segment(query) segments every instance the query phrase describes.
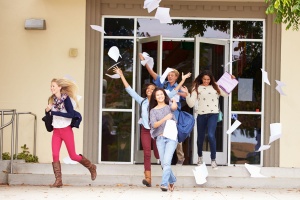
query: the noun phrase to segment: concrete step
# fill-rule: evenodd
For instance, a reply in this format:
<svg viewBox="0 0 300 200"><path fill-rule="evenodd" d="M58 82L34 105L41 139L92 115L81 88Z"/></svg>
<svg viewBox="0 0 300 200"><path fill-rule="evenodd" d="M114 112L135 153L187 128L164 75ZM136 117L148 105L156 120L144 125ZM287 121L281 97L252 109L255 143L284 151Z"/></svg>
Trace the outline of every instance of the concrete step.
<svg viewBox="0 0 300 200"><path fill-rule="evenodd" d="M267 176L263 178L252 178L247 170L244 166L219 166L218 170L214 170L209 166L207 166L208 172L207 182L202 185L197 185L192 171L197 166L191 165L178 166L172 165L173 172L177 178L176 185L180 187L215 187L224 188L228 187L239 188L300 188L300 169L296 168L289 168L261 167L261 175ZM98 175L96 180L92 181L88 170L79 164L69 165L71 164L62 164L63 185L81 186L126 185L141 185L144 177L143 173L144 169L143 165L121 164L97 164L97 171ZM28 185L51 185L54 181L54 176L52 166L51 164L35 163L22 163L18 162L13 164L13 173L7 174L8 185L19 185L23 184ZM160 165L152 165L152 185L155 186L160 184L162 172Z"/></svg>

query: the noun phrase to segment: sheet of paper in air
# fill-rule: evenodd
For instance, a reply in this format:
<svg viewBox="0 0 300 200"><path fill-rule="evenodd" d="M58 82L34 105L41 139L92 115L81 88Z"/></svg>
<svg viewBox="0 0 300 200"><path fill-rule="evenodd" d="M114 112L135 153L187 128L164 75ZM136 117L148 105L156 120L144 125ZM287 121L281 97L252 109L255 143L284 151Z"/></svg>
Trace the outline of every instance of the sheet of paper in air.
<svg viewBox="0 0 300 200"><path fill-rule="evenodd" d="M82 98L82 96L78 95L77 96L77 101L79 102Z"/></svg>
<svg viewBox="0 0 300 200"><path fill-rule="evenodd" d="M282 127L281 123L274 123L270 124L270 135L271 133L269 140L269 144L278 139L282 136Z"/></svg>
<svg viewBox="0 0 300 200"><path fill-rule="evenodd" d="M150 13L158 7L159 7L159 2L160 4L161 0L145 0L144 2L144 6L143 8L148 10L148 13Z"/></svg>
<svg viewBox="0 0 300 200"><path fill-rule="evenodd" d="M121 62L117 62L117 63L108 68L107 71L116 66Z"/></svg>
<svg viewBox="0 0 300 200"><path fill-rule="evenodd" d="M69 157L65 157L63 160L65 164L76 164L79 162L71 160L71 158Z"/></svg>
<svg viewBox="0 0 300 200"><path fill-rule="evenodd" d="M90 25L92 29L94 29L95 30L106 34L106 33L103 27L102 27L98 25Z"/></svg>
<svg viewBox="0 0 300 200"><path fill-rule="evenodd" d="M177 140L177 134L178 134L176 122L173 120L167 120L165 126L163 134L163 136L168 138L172 140Z"/></svg>
<svg viewBox="0 0 300 200"><path fill-rule="evenodd" d="M144 67L147 63L148 65L151 69L153 69L154 63L154 59L151 57L150 57L148 53L144 52L141 54L143 54L144 60L141 61L141 63Z"/></svg>
<svg viewBox="0 0 300 200"><path fill-rule="evenodd" d="M250 165L246 163L245 162L245 166L249 173L250 173L251 177L258 178L260 178L267 177L265 176L260 173L261 168L256 166Z"/></svg>
<svg viewBox="0 0 300 200"><path fill-rule="evenodd" d="M225 133L230 134L236 129L237 129L238 126L240 126L241 122L237 120L236 120L227 131L227 132Z"/></svg>
<svg viewBox="0 0 300 200"><path fill-rule="evenodd" d="M228 94L232 92L231 91L235 88L238 83L239 82L235 79L232 79L230 74L226 72L225 72L217 82L219 86L222 90Z"/></svg>
<svg viewBox="0 0 300 200"><path fill-rule="evenodd" d="M275 88L281 95L285 95L286 97L286 94L282 91L282 87L287 85L284 84L286 83L280 82L282 81L275 80L277 84L276 88Z"/></svg>
<svg viewBox="0 0 300 200"><path fill-rule="evenodd" d="M174 71L173 69L168 67L160 78L160 82L163 84L165 80L169 73L169 72Z"/></svg>
<svg viewBox="0 0 300 200"><path fill-rule="evenodd" d="M269 145L261 145L263 146L259 146L261 147L257 150L255 151L257 152L269 149L271 146Z"/></svg>
<svg viewBox="0 0 300 200"><path fill-rule="evenodd" d="M270 85L270 82L269 81L267 72L265 70L261 69L263 78L263 81L269 85Z"/></svg>
<svg viewBox="0 0 300 200"><path fill-rule="evenodd" d="M234 60L225 64L226 65L222 65L220 66L225 67L231 64L232 63L237 61L241 59L236 59L238 60Z"/></svg>
<svg viewBox="0 0 300 200"><path fill-rule="evenodd" d="M253 79L251 79L239 78L238 91L238 101L252 101L253 97L252 98L253 90Z"/></svg>
<svg viewBox="0 0 300 200"><path fill-rule="evenodd" d="M119 79L120 77L120 75L118 74L108 75L110 74L104 74L107 76L113 79Z"/></svg>
<svg viewBox="0 0 300 200"><path fill-rule="evenodd" d="M117 62L120 56L121 58L122 56L120 54L118 47L114 46L113 46L109 49L108 53L109 57L110 57L114 60L116 61L114 62Z"/></svg>
<svg viewBox="0 0 300 200"><path fill-rule="evenodd" d="M179 102L180 98L180 95L177 94L173 95L173 90L171 95L171 91L165 89L166 94L172 99L175 99L176 102Z"/></svg>
<svg viewBox="0 0 300 200"><path fill-rule="evenodd" d="M159 20L161 24L162 23L172 23L172 20L171 20L169 12L170 12L170 8L158 7L155 15L155 18Z"/></svg>
<svg viewBox="0 0 300 200"><path fill-rule="evenodd" d="M197 167L194 168L196 169L192 169L193 171L193 175L194 173L195 180L197 184L203 184L207 182L206 177L207 179L208 173L208 172L205 162L203 162L203 164Z"/></svg>

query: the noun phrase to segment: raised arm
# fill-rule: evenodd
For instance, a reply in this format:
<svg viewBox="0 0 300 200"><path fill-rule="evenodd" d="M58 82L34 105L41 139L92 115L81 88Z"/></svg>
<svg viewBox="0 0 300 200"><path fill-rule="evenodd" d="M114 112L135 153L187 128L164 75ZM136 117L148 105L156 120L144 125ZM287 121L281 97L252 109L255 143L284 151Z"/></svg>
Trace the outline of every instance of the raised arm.
<svg viewBox="0 0 300 200"><path fill-rule="evenodd" d="M180 83L176 86L175 90L178 90L176 91L180 90L186 79L190 77L191 75L191 73L190 72L185 75L184 74L182 71L182 79Z"/></svg>
<svg viewBox="0 0 300 200"><path fill-rule="evenodd" d="M154 80L156 80L158 75L156 74L158 73L154 72L152 68L150 67L149 66L146 62L145 66L147 70ZM145 58L144 58L142 53L139 53L139 57L141 61L145 60Z"/></svg>
<svg viewBox="0 0 300 200"><path fill-rule="evenodd" d="M121 69L117 66L113 68L114 73L118 74L119 76L120 74L120 77L123 83L125 88L126 88L130 86L125 78L123 73Z"/></svg>

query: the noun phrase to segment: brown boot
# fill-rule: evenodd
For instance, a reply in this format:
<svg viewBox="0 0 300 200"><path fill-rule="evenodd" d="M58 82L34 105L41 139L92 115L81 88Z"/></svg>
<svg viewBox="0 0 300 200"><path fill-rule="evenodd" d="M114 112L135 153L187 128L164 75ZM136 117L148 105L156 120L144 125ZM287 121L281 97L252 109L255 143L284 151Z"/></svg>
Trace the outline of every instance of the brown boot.
<svg viewBox="0 0 300 200"><path fill-rule="evenodd" d="M59 188L62 187L63 183L62 185L62 181L61 166L60 161L56 161L58 162L52 162L53 169L55 176L56 179L54 184L50 186L51 188L55 187Z"/></svg>
<svg viewBox="0 0 300 200"><path fill-rule="evenodd" d="M80 154L82 157L82 159L79 163L81 164L88 169L89 169L89 170L91 174L91 179L94 180L95 180L97 175L96 168L97 168L96 165L93 164L87 159L82 155Z"/></svg>
<svg viewBox="0 0 300 200"><path fill-rule="evenodd" d="M148 187L151 187L151 171L146 171L144 172L145 176L145 179L143 179L142 183Z"/></svg>

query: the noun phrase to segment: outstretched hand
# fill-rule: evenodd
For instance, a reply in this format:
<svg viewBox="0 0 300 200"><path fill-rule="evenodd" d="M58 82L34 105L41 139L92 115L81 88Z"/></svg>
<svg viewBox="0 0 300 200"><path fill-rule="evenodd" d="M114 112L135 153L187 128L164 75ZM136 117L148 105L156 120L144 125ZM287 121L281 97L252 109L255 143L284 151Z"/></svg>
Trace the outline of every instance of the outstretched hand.
<svg viewBox="0 0 300 200"><path fill-rule="evenodd" d="M123 76L123 73L121 69L117 66L113 67L113 69L114 73L119 74L117 75Z"/></svg>
<svg viewBox="0 0 300 200"><path fill-rule="evenodd" d="M191 76L191 73L189 71L188 73L184 75L183 71L182 74L182 79L185 80Z"/></svg>
<svg viewBox="0 0 300 200"><path fill-rule="evenodd" d="M189 93L189 92L186 86L183 86L181 89L181 91L185 93Z"/></svg>

